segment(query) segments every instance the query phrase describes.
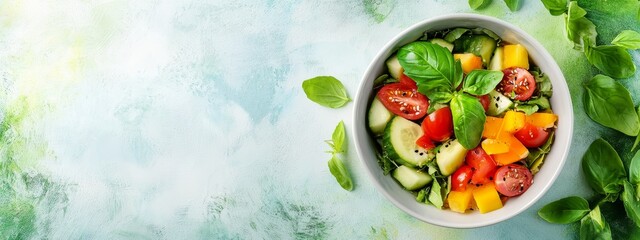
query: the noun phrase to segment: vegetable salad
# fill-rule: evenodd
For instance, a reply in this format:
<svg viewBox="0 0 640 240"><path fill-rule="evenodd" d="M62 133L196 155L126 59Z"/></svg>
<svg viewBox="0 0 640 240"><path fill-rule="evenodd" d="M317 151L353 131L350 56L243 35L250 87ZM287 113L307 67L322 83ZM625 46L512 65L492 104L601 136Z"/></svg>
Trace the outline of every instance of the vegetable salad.
<svg viewBox="0 0 640 240"><path fill-rule="evenodd" d="M371 134L379 143L378 160L385 174L390 174L401 186L415 195L416 201L462 213L478 209L482 213L490 212L500 208L511 198L523 194L533 183L534 176L539 170L552 144L557 118L551 108L549 100L552 95L552 87L548 78L529 60L527 49L522 45L505 42L494 33L486 29L455 28L426 33L421 39L403 46L386 61L388 72L375 80L375 95L372 99L368 115L368 124Z"/></svg>

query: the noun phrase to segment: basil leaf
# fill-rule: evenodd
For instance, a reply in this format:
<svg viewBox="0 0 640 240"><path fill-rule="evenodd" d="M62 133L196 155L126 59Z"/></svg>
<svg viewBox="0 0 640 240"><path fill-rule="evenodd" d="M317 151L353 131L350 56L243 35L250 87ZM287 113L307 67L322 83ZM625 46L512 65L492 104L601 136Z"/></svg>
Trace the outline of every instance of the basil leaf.
<svg viewBox="0 0 640 240"><path fill-rule="evenodd" d="M424 93L430 100L436 94L441 92L452 93L457 77L455 61L449 50L436 44L425 42L414 42L399 48L397 56L399 61L404 70L404 74L414 80L417 84L419 92Z"/></svg>
<svg viewBox="0 0 640 240"><path fill-rule="evenodd" d="M334 154L333 153L331 160L328 161L328 166L331 173L335 178L342 188L348 191L354 190L353 189L353 183L349 173L341 160L337 158L338 157Z"/></svg>
<svg viewBox="0 0 640 240"><path fill-rule="evenodd" d="M438 208L442 208L442 207L444 203L442 193L442 189L437 179L434 179L432 184L428 198L429 202Z"/></svg>
<svg viewBox="0 0 640 240"><path fill-rule="evenodd" d="M631 149L631 151L634 151L636 147L637 147L640 142L640 131L639 133L636 137L636 139ZM637 110L637 112L640 120L640 105Z"/></svg>
<svg viewBox="0 0 640 240"><path fill-rule="evenodd" d="M633 220L636 226L640 228L640 199L636 195L636 188L632 184L625 180L623 186L624 184L624 190L621 196L622 201L626 212L628 217Z"/></svg>
<svg viewBox="0 0 640 240"><path fill-rule="evenodd" d="M530 115L537 112L539 109L539 107L537 105L533 104L520 104L513 108L517 111L520 111L525 113L526 115Z"/></svg>
<svg viewBox="0 0 640 240"><path fill-rule="evenodd" d="M627 78L632 76L635 72L636 68L631 56L627 50L619 46L607 45L597 46L593 47L587 46L585 49L585 54L589 62L605 74L614 78Z"/></svg>
<svg viewBox="0 0 640 240"><path fill-rule="evenodd" d="M596 44L596 40L597 34L595 26L592 22L585 17L587 12L583 9L579 7L577 1L571 1L569 4L567 15L565 19L566 25L565 23L566 28L567 38L574 43L574 49L579 50L583 50L584 46L587 45L592 46Z"/></svg>
<svg viewBox="0 0 640 240"><path fill-rule="evenodd" d="M548 204L538 211L538 215L542 218L548 222L552 223L563 224L572 223L578 221L590 212L589 203L585 199L576 196L572 196L555 201Z"/></svg>
<svg viewBox="0 0 640 240"><path fill-rule="evenodd" d="M624 30L614 38L614 39L611 43L618 46L628 49L634 49L632 50L639 49L640 47L640 33L630 30Z"/></svg>
<svg viewBox="0 0 640 240"><path fill-rule="evenodd" d="M566 13L568 8L567 7L568 1L566 0L542 0L542 2L546 9L548 9L551 15L556 16L562 15L562 14Z"/></svg>
<svg viewBox="0 0 640 240"><path fill-rule="evenodd" d="M628 174L629 178L629 182L634 185L639 185L640 183L640 151L638 151L634 156L631 161L629 165Z"/></svg>
<svg viewBox="0 0 640 240"><path fill-rule="evenodd" d="M460 143L467 149L474 149L480 142L486 116L482 105L477 98L461 93L455 95L451 101L450 106L452 113L455 135Z"/></svg>
<svg viewBox="0 0 640 240"><path fill-rule="evenodd" d="M485 7L487 5L492 1L488 0L469 0L468 2L471 9L476 10Z"/></svg>
<svg viewBox="0 0 640 240"><path fill-rule="evenodd" d="M451 43L460 38L461 36L470 31L469 29L465 28L455 28L449 32L444 36L444 40Z"/></svg>
<svg viewBox="0 0 640 240"><path fill-rule="evenodd" d="M640 122L639 117L635 110L629 91L623 85L609 77L602 75L597 75L583 85L586 91L583 97L583 103L585 111L590 118L602 125L619 131L630 136L636 136L640 129Z"/></svg>
<svg viewBox="0 0 640 240"><path fill-rule="evenodd" d="M504 0L504 1L510 10L513 12L517 11L520 8L521 4L521 0Z"/></svg>
<svg viewBox="0 0 640 240"><path fill-rule="evenodd" d="M462 90L473 95L479 96L487 94L490 92L501 82L504 75L502 71L480 70L472 70L467 76L464 82Z"/></svg>
<svg viewBox="0 0 640 240"><path fill-rule="evenodd" d="M460 60L455 60L454 67L454 80L453 89L458 89L458 88L461 84L463 81L464 76L464 72L463 72Z"/></svg>
<svg viewBox="0 0 640 240"><path fill-rule="evenodd" d="M610 226L602 217L599 206L596 206L589 214L582 218L580 228L580 239L583 240L612 239Z"/></svg>
<svg viewBox="0 0 640 240"><path fill-rule="evenodd" d="M588 183L594 191L601 194L614 193L620 192L622 188L622 183L626 177L626 173L622 162L618 154L609 143L602 139L597 139L588 148L582 159L582 168Z"/></svg>
<svg viewBox="0 0 640 240"><path fill-rule="evenodd" d="M319 76L304 81L302 84L302 87L308 99L321 105L327 107L334 108L338 108L343 106L351 100L347 95L346 89L342 83L334 77L330 76Z"/></svg>
<svg viewBox="0 0 640 240"><path fill-rule="evenodd" d="M340 121L338 125L336 127L332 135L332 139L334 151L336 153L341 153L346 152L346 147L345 134L346 136L344 122Z"/></svg>

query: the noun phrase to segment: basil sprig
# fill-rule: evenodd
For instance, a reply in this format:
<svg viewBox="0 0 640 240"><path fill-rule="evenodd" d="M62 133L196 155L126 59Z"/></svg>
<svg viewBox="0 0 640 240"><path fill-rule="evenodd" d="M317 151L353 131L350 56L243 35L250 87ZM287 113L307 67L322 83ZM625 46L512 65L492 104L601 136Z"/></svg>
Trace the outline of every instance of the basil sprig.
<svg viewBox="0 0 640 240"><path fill-rule="evenodd" d="M597 75L583 85L586 91L583 97L583 102L587 115L595 121L607 127L612 128L630 136L636 136L640 130L640 121L639 116L635 110L629 91L623 85L609 77L602 75Z"/></svg>
<svg viewBox="0 0 640 240"><path fill-rule="evenodd" d="M583 50L585 45L595 45L596 43L597 32L594 24L590 20L585 17L587 13L584 9L580 7L576 1L571 1L568 8L567 15L565 19L566 27L567 38L574 43L574 49L579 50Z"/></svg>
<svg viewBox="0 0 640 240"><path fill-rule="evenodd" d="M342 120L336 127L332 135L332 140L328 140L326 141L332 149L332 150L328 152L332 154L332 158L328 162L328 166L331 173L343 189L350 191L353 189L353 182L349 173L342 161L337 155L341 153L345 153L347 149L346 134L344 123Z"/></svg>
<svg viewBox="0 0 640 240"><path fill-rule="evenodd" d="M323 106L333 108L339 108L343 106L351 100L348 96L346 90L344 86L339 80L334 77L330 76L319 76L304 81L302 84L302 87L308 99L309 99Z"/></svg>
<svg viewBox="0 0 640 240"><path fill-rule="evenodd" d="M599 206L596 206L592 211L581 220L580 229L580 240L605 239L612 239L610 226L605 220L602 216Z"/></svg>

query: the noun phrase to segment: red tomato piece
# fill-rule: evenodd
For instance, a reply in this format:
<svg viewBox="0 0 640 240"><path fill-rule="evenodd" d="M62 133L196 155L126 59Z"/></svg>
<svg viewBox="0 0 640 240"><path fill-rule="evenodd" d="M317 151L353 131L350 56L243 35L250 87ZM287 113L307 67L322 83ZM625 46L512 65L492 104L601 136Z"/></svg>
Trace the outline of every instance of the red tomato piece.
<svg viewBox="0 0 640 240"><path fill-rule="evenodd" d="M417 85L415 81L409 77L402 73L400 78L399 81L401 83L406 85L417 89Z"/></svg>
<svg viewBox="0 0 640 240"><path fill-rule="evenodd" d="M499 168L495 174L495 183L497 191L503 195L510 197L517 196L527 191L533 182L533 177L529 169L521 165L515 164L509 164Z"/></svg>
<svg viewBox="0 0 640 240"><path fill-rule="evenodd" d="M467 186L471 180L473 174L473 170L470 166L466 165L463 165L457 169L453 174L451 179L452 189L454 191L465 191Z"/></svg>
<svg viewBox="0 0 640 240"><path fill-rule="evenodd" d="M484 96L479 96L477 97L482 105L484 110L485 110L485 112L487 111L490 103L490 99L488 95L482 95Z"/></svg>
<svg viewBox="0 0 640 240"><path fill-rule="evenodd" d="M386 108L393 113L409 120L416 120L425 116L429 105L427 97L417 92L417 89L400 83L394 83L385 85L381 88L377 95L379 99Z"/></svg>
<svg viewBox="0 0 640 240"><path fill-rule="evenodd" d="M517 67L511 67L503 70L504 76L500 84L498 85L497 90L502 93L506 96L516 100L525 101L529 99L533 94L536 88L536 83L534 78L526 69Z"/></svg>
<svg viewBox="0 0 640 240"><path fill-rule="evenodd" d="M433 112L426 117L423 121L421 126L426 135L430 136L433 141L442 142L449 139L453 133L453 124L452 115L451 111L449 107L443 107Z"/></svg>
<svg viewBox="0 0 640 240"><path fill-rule="evenodd" d="M495 162L491 156L487 154L481 146L478 146L467 153L465 160L466 164L475 169L475 171L472 177L471 182L473 184L483 184L493 180L494 173L496 170L497 166Z"/></svg>
<svg viewBox="0 0 640 240"><path fill-rule="evenodd" d="M425 134L416 140L416 145L417 145L427 150L431 150L431 149L435 148L435 146L430 137L426 134Z"/></svg>
<svg viewBox="0 0 640 240"><path fill-rule="evenodd" d="M513 135L525 146L531 148L539 147L546 142L550 132L545 131L545 129L531 124L527 124Z"/></svg>

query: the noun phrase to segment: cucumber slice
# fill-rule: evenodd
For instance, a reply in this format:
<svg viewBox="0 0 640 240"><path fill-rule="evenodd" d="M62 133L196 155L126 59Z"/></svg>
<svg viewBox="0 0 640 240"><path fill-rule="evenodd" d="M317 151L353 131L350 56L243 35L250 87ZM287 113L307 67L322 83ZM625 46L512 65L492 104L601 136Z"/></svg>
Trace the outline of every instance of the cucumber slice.
<svg viewBox="0 0 640 240"><path fill-rule="evenodd" d="M435 39L431 39L430 42L446 48L451 52L453 51L454 46L453 44L446 41L442 39L438 38L433 38Z"/></svg>
<svg viewBox="0 0 640 240"><path fill-rule="evenodd" d="M392 176L407 190L416 190L422 188L433 180L431 176L425 173L415 169L402 165L401 165L392 172Z"/></svg>
<svg viewBox="0 0 640 240"><path fill-rule="evenodd" d="M388 60L387 58L386 64L388 68L388 70L391 76L396 79L400 79L400 77L402 74L404 70L402 66L401 66L397 57L396 54L393 54Z"/></svg>
<svg viewBox="0 0 640 240"><path fill-rule="evenodd" d="M433 152L427 150L417 145L415 141L423 135L423 130L418 124L398 116L395 116L385 129L383 140L383 147L390 158L401 164L413 167L422 167L432 160L434 156Z"/></svg>
<svg viewBox="0 0 640 240"><path fill-rule="evenodd" d="M368 122L370 130L375 134L379 135L383 134L386 126L391 119L393 115L380 101L376 96L372 102L368 115Z"/></svg>
<svg viewBox="0 0 640 240"><path fill-rule="evenodd" d="M502 71L503 69L502 65L504 52L503 51L503 47L498 47L494 52L494 53L488 68L489 70Z"/></svg>
<svg viewBox="0 0 640 240"><path fill-rule="evenodd" d="M487 115L492 116L498 116L502 114L507 110L513 106L513 102L507 97L500 93L494 90L489 93L489 95L490 101L488 110L487 111Z"/></svg>
<svg viewBox="0 0 640 240"><path fill-rule="evenodd" d="M453 173L464 163L466 154L468 150L466 149L456 139L444 143L440 148L436 156L436 162L440 171L443 176L447 176Z"/></svg>
<svg viewBox="0 0 640 240"><path fill-rule="evenodd" d="M457 40L456 39L454 51L457 52L462 52L473 53L478 56L482 57L483 64L486 66L488 65L492 55L497 46L497 41L490 37L486 35L472 35L472 36L461 38Z"/></svg>

